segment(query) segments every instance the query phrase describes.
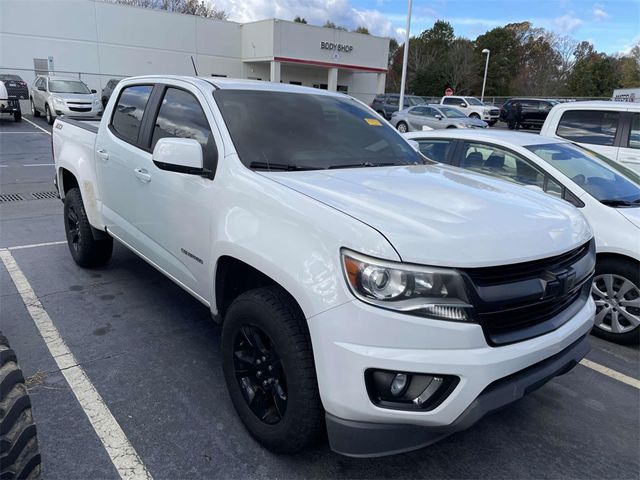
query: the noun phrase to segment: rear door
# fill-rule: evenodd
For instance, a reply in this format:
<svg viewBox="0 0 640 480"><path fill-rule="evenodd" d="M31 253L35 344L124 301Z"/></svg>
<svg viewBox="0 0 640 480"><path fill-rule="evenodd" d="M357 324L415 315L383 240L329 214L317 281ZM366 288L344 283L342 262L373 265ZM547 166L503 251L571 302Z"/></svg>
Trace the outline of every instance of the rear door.
<svg viewBox="0 0 640 480"><path fill-rule="evenodd" d="M621 141L621 145L618 151L617 160L624 165L640 174L640 112L630 112L626 115L628 127L625 130Z"/></svg>
<svg viewBox="0 0 640 480"><path fill-rule="evenodd" d="M96 150L95 159L102 204L102 212L109 231L117 237L140 252L145 242L138 233L135 225L139 224L145 216L145 207L137 203L138 197L139 183L134 171L142 163L150 161L152 155L143 149L141 142L141 135L144 116L148 114L147 108L154 86L153 84L145 83L128 85L121 90L106 128L100 128L96 141Z"/></svg>

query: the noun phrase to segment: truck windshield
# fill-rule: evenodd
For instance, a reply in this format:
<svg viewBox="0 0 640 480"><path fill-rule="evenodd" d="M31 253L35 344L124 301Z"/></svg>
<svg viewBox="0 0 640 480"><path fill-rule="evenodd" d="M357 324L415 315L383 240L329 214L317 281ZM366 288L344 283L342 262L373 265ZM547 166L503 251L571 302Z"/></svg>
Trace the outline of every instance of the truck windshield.
<svg viewBox="0 0 640 480"><path fill-rule="evenodd" d="M90 94L91 92L88 88L84 83L80 81L68 80L49 80L49 91L53 93L60 93L83 94Z"/></svg>
<svg viewBox="0 0 640 480"><path fill-rule="evenodd" d="M268 170L302 170L423 164L428 161L417 152L392 128L385 122L378 119L374 113L351 98L320 94L222 89L214 91L214 97L220 109L241 161L249 168Z"/></svg>
<svg viewBox="0 0 640 480"><path fill-rule="evenodd" d="M613 206L640 206L640 176L622 165L596 153L571 143L553 143L527 146L528 149L568 177L600 202Z"/></svg>
<svg viewBox="0 0 640 480"><path fill-rule="evenodd" d="M22 80L19 76L15 75L7 74L0 74L0 81L22 81Z"/></svg>

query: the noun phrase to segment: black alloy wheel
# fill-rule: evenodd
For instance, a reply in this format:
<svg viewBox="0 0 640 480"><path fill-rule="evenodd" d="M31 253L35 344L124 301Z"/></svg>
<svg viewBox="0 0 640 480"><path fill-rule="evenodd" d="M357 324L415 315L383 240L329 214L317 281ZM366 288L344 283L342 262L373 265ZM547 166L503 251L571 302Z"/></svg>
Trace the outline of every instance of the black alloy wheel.
<svg viewBox="0 0 640 480"><path fill-rule="evenodd" d="M70 246L78 253L80 249L81 234L79 218L74 206L70 205L68 209L67 214L66 220L68 231L68 237Z"/></svg>
<svg viewBox="0 0 640 480"><path fill-rule="evenodd" d="M263 422L272 425L279 423L283 418L287 408L287 384L285 372L273 341L265 332L255 325L244 324L237 333L234 342L234 370L237 381L244 398L253 414Z"/></svg>

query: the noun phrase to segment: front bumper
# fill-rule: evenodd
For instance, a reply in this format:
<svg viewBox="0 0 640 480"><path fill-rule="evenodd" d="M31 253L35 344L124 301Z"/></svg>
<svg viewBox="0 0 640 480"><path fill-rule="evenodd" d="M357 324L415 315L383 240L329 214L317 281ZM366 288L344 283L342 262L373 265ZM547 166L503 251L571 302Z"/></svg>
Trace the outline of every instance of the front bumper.
<svg viewBox="0 0 640 480"><path fill-rule="evenodd" d="M570 369L586 352L584 347L575 347L592 328L595 308L590 298L574 317L552 332L525 341L498 347L488 347L481 325L432 320L395 313L353 301L309 319L321 399L326 410L330 445L336 452L353 456L376 456L397 453L421 447L469 426L486 413L514 401L551 378ZM373 405L367 393L364 378L365 371L370 368L396 371L457 376L461 381L439 406L429 411L389 409ZM554 368L539 367L546 374L526 374L517 386L508 396L487 393L493 384L548 360L567 351L568 362L553 362ZM399 428L412 432L405 437L390 434ZM472 406L481 403L482 408Z"/></svg>
<svg viewBox="0 0 640 480"><path fill-rule="evenodd" d="M103 110L102 106L98 107L92 106L91 110L82 112L83 111L78 111L72 110L66 105L54 105L54 109L56 116L62 116L90 118L95 118L102 114Z"/></svg>

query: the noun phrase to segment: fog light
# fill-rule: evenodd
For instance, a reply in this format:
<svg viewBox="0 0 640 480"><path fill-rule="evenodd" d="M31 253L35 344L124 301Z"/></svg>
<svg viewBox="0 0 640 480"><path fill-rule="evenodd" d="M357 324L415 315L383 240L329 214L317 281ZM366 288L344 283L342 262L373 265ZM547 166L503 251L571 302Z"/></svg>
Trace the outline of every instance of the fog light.
<svg viewBox="0 0 640 480"><path fill-rule="evenodd" d="M391 384L390 389L392 396L396 397L402 394L405 389L407 385L408 380L408 376L403 373L399 373L395 375L395 376Z"/></svg>

